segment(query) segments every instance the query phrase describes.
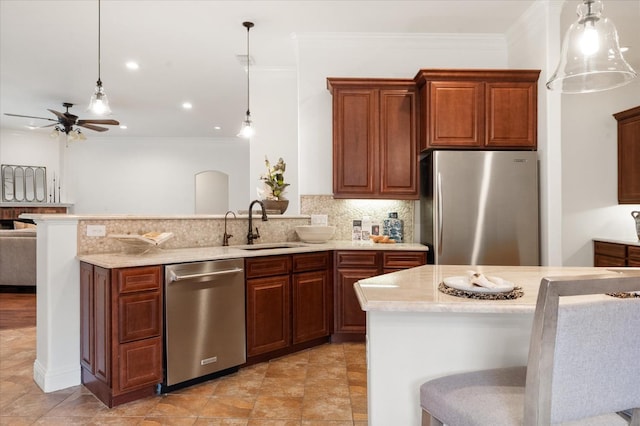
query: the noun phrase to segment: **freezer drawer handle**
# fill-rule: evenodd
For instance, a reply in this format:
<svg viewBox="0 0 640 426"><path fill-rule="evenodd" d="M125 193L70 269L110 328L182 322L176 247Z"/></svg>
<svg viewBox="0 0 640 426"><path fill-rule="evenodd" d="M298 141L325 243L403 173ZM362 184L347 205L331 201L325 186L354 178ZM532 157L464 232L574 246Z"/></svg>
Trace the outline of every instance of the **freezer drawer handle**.
<svg viewBox="0 0 640 426"><path fill-rule="evenodd" d="M212 272L196 274L184 275L178 275L174 273L176 272L171 271L171 276L170 281L175 282L189 279L206 277L211 276L217 276L237 273L243 271L243 268L236 268L232 269Z"/></svg>

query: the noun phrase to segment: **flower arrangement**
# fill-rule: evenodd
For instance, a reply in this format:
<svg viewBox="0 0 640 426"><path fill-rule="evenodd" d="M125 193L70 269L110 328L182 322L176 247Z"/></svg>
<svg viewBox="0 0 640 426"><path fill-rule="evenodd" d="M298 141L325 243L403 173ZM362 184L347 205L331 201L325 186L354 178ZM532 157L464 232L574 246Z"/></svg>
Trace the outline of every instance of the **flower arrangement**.
<svg viewBox="0 0 640 426"><path fill-rule="evenodd" d="M281 157L276 164L272 166L271 165L267 157L265 156L266 173L260 178L264 183L267 188L265 198L269 200L284 200L283 194L286 188L289 184L284 182L284 173L286 169L286 164Z"/></svg>

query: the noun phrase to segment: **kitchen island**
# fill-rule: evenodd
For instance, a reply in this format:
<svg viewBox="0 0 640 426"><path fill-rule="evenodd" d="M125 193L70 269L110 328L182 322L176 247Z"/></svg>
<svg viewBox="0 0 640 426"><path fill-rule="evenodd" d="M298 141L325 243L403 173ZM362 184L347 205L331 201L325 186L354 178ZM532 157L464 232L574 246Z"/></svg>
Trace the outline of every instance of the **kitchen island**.
<svg viewBox="0 0 640 426"><path fill-rule="evenodd" d="M367 315L368 415L370 425L420 425L420 409L419 388L422 383L432 378L464 371L522 365L527 363L530 334L540 281L544 277L616 273L603 268L578 267L475 266L428 265L359 281L354 287L361 306ZM446 295L438 290L439 285L446 277L465 276L468 270L475 270L489 276L500 277L523 289L523 297L511 300L480 300Z"/></svg>

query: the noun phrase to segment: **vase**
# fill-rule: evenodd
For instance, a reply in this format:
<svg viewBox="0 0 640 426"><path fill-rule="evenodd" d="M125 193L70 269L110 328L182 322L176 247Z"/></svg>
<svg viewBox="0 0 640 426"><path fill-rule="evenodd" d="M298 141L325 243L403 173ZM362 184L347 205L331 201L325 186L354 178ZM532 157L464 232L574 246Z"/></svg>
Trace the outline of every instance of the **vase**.
<svg viewBox="0 0 640 426"><path fill-rule="evenodd" d="M265 200L261 200L264 206L265 210L279 211L280 214L284 214L284 213L287 209L288 208L289 200L271 200L263 199Z"/></svg>

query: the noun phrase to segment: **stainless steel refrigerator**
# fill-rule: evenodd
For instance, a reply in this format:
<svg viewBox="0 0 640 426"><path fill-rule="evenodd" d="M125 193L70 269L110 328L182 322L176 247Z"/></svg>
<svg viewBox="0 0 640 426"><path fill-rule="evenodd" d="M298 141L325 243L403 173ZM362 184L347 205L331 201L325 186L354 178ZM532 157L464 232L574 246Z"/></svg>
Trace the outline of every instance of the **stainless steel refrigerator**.
<svg viewBox="0 0 640 426"><path fill-rule="evenodd" d="M539 265L539 214L537 153L533 151L431 151L421 161L421 242L430 246L430 259L434 264L483 265Z"/></svg>

